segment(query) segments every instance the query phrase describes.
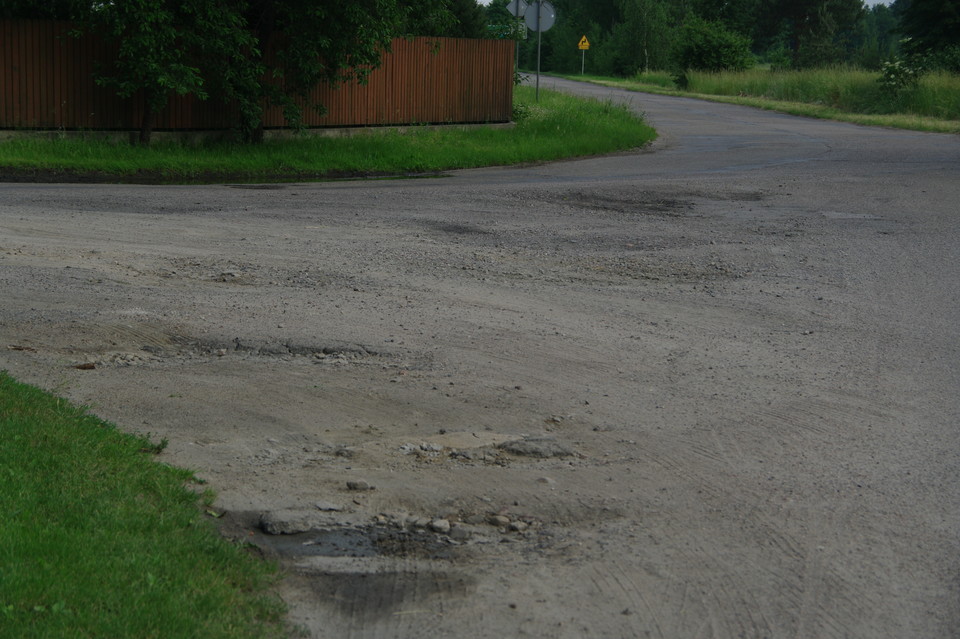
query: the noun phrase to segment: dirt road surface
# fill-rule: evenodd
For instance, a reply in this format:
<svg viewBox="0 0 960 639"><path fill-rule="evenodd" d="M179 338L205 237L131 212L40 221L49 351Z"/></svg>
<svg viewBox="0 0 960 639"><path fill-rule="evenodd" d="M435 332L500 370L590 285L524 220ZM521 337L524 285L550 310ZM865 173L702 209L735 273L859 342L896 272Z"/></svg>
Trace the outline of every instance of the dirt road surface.
<svg viewBox="0 0 960 639"><path fill-rule="evenodd" d="M956 137L851 126L688 100L634 94L550 80L566 90L632 102L661 133L656 145L636 152L539 166L465 171L427 180L190 187L4 184L0 190L0 369L80 402L125 429L170 439L161 460L195 469L218 492L228 534L253 541L284 563L291 620L316 637L891 637L956 637L960 626L960 236L960 142Z"/></svg>

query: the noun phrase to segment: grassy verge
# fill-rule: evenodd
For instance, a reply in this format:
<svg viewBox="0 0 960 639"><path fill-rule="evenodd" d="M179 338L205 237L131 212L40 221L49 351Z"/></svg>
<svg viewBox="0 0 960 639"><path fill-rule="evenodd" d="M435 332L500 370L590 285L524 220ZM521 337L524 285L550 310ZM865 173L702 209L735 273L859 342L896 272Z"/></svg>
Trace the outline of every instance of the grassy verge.
<svg viewBox="0 0 960 639"><path fill-rule="evenodd" d="M913 130L948 133L960 133L960 77L943 74L931 74L923 77L918 87L893 95L885 93L877 80L878 74L860 71L835 69L789 72L778 72L757 69L744 72L707 73L691 72L687 76L689 82L687 91L676 90L668 73L639 74L629 79L589 76L566 76L573 79L635 91L696 98L742 105L810 117Z"/></svg>
<svg viewBox="0 0 960 639"><path fill-rule="evenodd" d="M122 434L110 425L57 398L20 383L0 371L0 503L4 504L0 527L0 637L255 637L284 636L279 602L261 593L273 577L270 568L246 555L244 551L219 537L200 509L200 497L184 487L192 473L154 462L147 451L154 447L145 439Z"/></svg>
<svg viewBox="0 0 960 639"><path fill-rule="evenodd" d="M92 140L23 138L0 142L0 166L9 169L101 174L123 181L221 181L225 179L303 179L358 175L391 175L542 161L607 153L641 146L655 138L655 132L625 107L543 91L539 103L535 103L533 89L518 86L516 93L517 125L512 128L420 128L340 138L305 137L301 139L267 142L259 146L222 144L197 145L157 144L147 149Z"/></svg>

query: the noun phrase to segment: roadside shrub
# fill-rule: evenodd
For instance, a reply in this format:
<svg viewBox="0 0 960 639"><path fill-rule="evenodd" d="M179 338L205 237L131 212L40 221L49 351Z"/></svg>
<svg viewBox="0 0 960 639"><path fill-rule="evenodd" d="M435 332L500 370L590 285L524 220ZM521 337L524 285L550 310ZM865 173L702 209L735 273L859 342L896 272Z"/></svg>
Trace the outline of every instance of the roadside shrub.
<svg viewBox="0 0 960 639"><path fill-rule="evenodd" d="M709 71L744 70L753 66L755 61L750 50L750 41L745 37L730 31L719 22L709 22L696 16L689 16L679 31L674 51L674 62L680 73L690 70Z"/></svg>
<svg viewBox="0 0 960 639"><path fill-rule="evenodd" d="M651 85L667 89L673 88L675 84L675 80L673 76L666 72L658 71L639 71L632 79L641 84Z"/></svg>
<svg viewBox="0 0 960 639"><path fill-rule="evenodd" d="M960 74L960 45L954 45L916 55L917 60L916 64L921 67L926 71L940 71L957 74Z"/></svg>
<svg viewBox="0 0 960 639"><path fill-rule="evenodd" d="M878 81L883 89L887 94L895 97L918 86L922 73L921 69L907 60L898 58L891 61L885 62L881 65L881 73Z"/></svg>
<svg viewBox="0 0 960 639"><path fill-rule="evenodd" d="M515 101L512 110L512 122L518 123L527 120L531 114L531 110L528 104Z"/></svg>

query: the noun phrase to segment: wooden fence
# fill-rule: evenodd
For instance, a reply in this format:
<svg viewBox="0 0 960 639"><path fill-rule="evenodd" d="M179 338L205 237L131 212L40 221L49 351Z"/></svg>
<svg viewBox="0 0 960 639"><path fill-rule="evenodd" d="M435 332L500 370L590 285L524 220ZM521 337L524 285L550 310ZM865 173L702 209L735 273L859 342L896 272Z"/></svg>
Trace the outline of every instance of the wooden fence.
<svg viewBox="0 0 960 639"><path fill-rule="evenodd" d="M480 123L507 122L511 119L513 90L512 41L420 37L395 40L381 67L372 72L366 85L347 84L335 89L321 84L310 98L328 108L324 116L309 108L304 111L304 124L309 127L373 126L435 123ZM142 115L142 99L138 97L119 99L111 89L97 86L92 78L98 66L110 59L111 47L94 36L71 37L69 23L31 20L0 20L0 129L129 130L138 128ZM173 96L158 117L155 129L159 131L216 130L230 129L233 124L230 110L214 95L204 102L191 96ZM286 126L281 109L272 107L265 110L264 123L268 129Z"/></svg>

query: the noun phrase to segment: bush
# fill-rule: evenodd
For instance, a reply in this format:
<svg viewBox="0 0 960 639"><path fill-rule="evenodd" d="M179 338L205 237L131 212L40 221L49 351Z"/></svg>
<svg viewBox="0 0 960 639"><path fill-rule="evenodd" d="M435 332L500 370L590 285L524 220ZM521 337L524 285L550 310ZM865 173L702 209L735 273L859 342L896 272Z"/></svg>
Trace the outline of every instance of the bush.
<svg viewBox="0 0 960 639"><path fill-rule="evenodd" d="M892 96L897 96L903 92L917 88L922 73L921 69L907 60L896 59L892 61L884 62L881 66L881 75L878 81L885 91Z"/></svg>
<svg viewBox="0 0 960 639"><path fill-rule="evenodd" d="M919 55L919 65L926 71L942 71L955 74L960 74L960 45L953 45Z"/></svg>
<svg viewBox="0 0 960 639"><path fill-rule="evenodd" d="M738 71L748 69L754 65L754 59L751 53L749 40L745 37L728 30L720 23L706 21L696 16L689 16L679 32L674 51L674 62L681 73L687 70L714 71L723 71L727 70Z"/></svg>

